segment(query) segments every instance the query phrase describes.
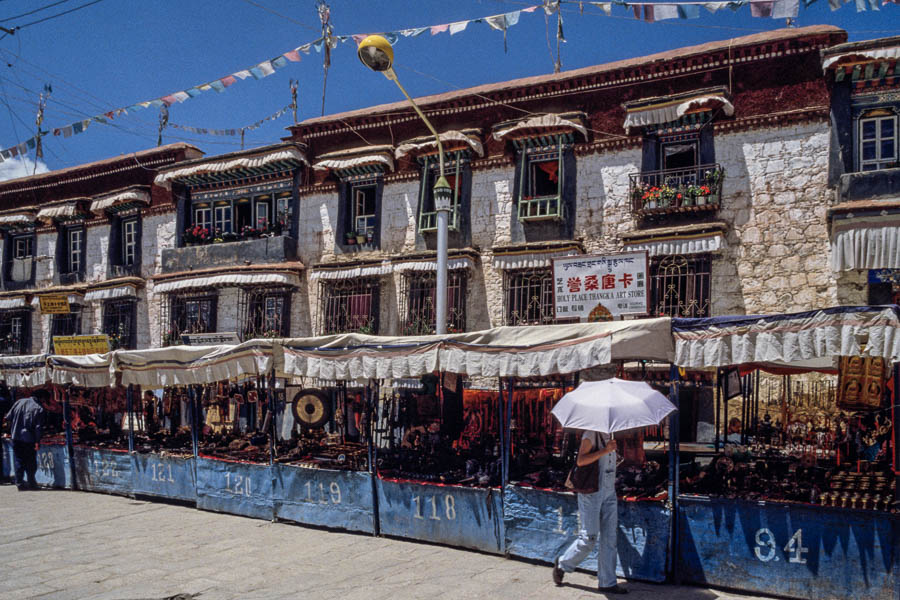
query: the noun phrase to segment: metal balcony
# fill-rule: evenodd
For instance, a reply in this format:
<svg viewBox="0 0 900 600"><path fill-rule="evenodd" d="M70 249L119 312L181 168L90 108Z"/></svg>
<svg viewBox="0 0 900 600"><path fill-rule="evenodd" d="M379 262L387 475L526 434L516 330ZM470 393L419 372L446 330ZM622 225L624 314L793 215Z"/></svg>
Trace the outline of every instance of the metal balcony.
<svg viewBox="0 0 900 600"><path fill-rule="evenodd" d="M630 182L629 195L631 199L633 213L640 216L648 216L662 214L715 211L719 208L721 197L721 190L724 173L719 164L707 164L685 169L674 169L634 173L629 176Z"/></svg>

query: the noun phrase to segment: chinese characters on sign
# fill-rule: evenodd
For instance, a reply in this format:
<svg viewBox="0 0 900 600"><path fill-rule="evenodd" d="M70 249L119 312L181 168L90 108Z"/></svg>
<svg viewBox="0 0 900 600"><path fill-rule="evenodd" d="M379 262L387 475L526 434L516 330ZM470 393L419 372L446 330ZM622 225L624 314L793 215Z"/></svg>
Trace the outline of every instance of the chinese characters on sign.
<svg viewBox="0 0 900 600"><path fill-rule="evenodd" d="M80 356L90 354L100 354L109 352L109 339L107 335L101 335L67 336L54 336L52 340L55 354L69 356Z"/></svg>
<svg viewBox="0 0 900 600"><path fill-rule="evenodd" d="M644 314L648 313L649 285L647 252L634 252L605 256L576 256L553 259L555 314L557 319L576 319L590 322L611 320L616 317L628 314Z"/></svg>

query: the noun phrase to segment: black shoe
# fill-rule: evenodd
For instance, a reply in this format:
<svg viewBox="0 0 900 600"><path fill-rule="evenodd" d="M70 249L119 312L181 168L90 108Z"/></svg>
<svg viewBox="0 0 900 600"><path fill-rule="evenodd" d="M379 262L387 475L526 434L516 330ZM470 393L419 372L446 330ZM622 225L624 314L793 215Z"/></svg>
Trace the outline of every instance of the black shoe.
<svg viewBox="0 0 900 600"><path fill-rule="evenodd" d="M598 587L598 592L605 594L613 594L620 595L629 593L627 589L617 584L606 587Z"/></svg>
<svg viewBox="0 0 900 600"><path fill-rule="evenodd" d="M559 558L557 557L554 561L552 572L552 579L556 586L562 586L565 573L559 566Z"/></svg>

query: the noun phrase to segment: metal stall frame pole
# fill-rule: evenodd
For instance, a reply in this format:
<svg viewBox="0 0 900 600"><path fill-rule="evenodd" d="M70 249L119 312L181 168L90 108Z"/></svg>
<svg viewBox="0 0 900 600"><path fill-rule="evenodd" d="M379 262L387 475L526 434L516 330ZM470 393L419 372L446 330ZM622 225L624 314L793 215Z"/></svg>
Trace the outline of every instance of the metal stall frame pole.
<svg viewBox="0 0 900 600"><path fill-rule="evenodd" d="M368 413L367 424L368 429L367 433L367 464L371 482L373 506L373 536L380 536L380 522L377 479L378 475L376 466L377 456L377 449L374 444L373 437L374 429L373 425L377 418L378 399L377 393L373 399L371 380L366 384L366 409Z"/></svg>
<svg viewBox="0 0 900 600"><path fill-rule="evenodd" d="M679 462L679 429L680 425L679 412L680 408L679 395L680 388L679 383L679 371L676 365L670 364L670 388L669 392L670 400L677 409L669 416L669 465L668 506L671 513L671 527L669 543L669 551L667 557L667 577L671 582L678 584L680 580L674 567L678 564L677 556L678 542L677 538L678 528Z"/></svg>
<svg viewBox="0 0 900 600"><path fill-rule="evenodd" d="M274 465L275 459L276 435L275 393L275 373L273 368L270 372L266 381L268 410L270 413L269 418L270 424L268 433L269 437L269 463L270 467ZM274 486L274 468L272 471L273 484Z"/></svg>
<svg viewBox="0 0 900 600"><path fill-rule="evenodd" d="M70 400L70 396L69 385L63 388L63 405L65 429L66 449L69 460L69 467L73 490L77 490L78 486L76 476L74 449Z"/></svg>
<svg viewBox="0 0 900 600"><path fill-rule="evenodd" d="M499 392L498 405L498 429L501 454L501 494L504 493L506 478L505 464L504 457L506 453L507 446L506 435L504 399L504 381L502 377L498 377ZM510 394L509 389L506 394Z"/></svg>
<svg viewBox="0 0 900 600"><path fill-rule="evenodd" d="M514 390L514 383L512 378L508 378L507 382L508 394L507 392L505 411L505 434L506 448L505 452L501 453L503 462L502 486L505 487L509 481L509 464L513 447L513 442L511 434L512 413Z"/></svg>
<svg viewBox="0 0 900 600"><path fill-rule="evenodd" d="M199 423L202 412L202 407L200 402L198 402L196 390L193 385L188 385L188 394L190 402L191 412L191 436L193 456L196 460L199 455Z"/></svg>
<svg viewBox="0 0 900 600"><path fill-rule="evenodd" d="M128 415L129 427L129 433L128 444L129 454L134 454L135 450L134 447L134 425L133 421L134 417L133 405L134 407L133 389L133 385L129 384L126 389L126 410Z"/></svg>

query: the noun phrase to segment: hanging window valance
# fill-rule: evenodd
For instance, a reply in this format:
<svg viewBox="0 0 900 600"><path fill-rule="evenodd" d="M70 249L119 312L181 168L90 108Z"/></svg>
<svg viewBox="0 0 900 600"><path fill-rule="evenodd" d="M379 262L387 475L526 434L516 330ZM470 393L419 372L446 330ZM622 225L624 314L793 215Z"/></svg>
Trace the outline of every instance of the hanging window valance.
<svg viewBox="0 0 900 600"><path fill-rule="evenodd" d="M208 159L200 159L180 164L170 169L160 171L154 181L158 185L169 188L173 182L189 185L199 185L233 180L290 170L308 162L305 154L297 144L282 144L228 154Z"/></svg>
<svg viewBox="0 0 900 600"><path fill-rule="evenodd" d="M98 197L91 202L90 211L98 216L102 215L108 210L113 210L131 207L137 205L150 205L150 191L148 187L144 186L135 186L120 190Z"/></svg>
<svg viewBox="0 0 900 600"><path fill-rule="evenodd" d="M438 134L446 152L455 149L467 147L480 157L484 155L483 147L478 135L478 130L468 129L463 131L452 130ZM434 136L422 136L401 143L395 151L395 158L400 159L408 155L414 156L425 153L437 152L437 143Z"/></svg>
<svg viewBox="0 0 900 600"><path fill-rule="evenodd" d="M88 217L88 213L84 209L84 205L90 200L87 198L78 198L42 207L38 212L36 216L37 220L45 223L49 223L55 220L60 221L83 219Z"/></svg>
<svg viewBox="0 0 900 600"><path fill-rule="evenodd" d="M10 228L32 226L37 220L35 213L32 211L15 211L17 212L0 213L0 227L8 227Z"/></svg>
<svg viewBox="0 0 900 600"><path fill-rule="evenodd" d="M583 254L583 249L578 245L570 245L561 247L547 247L543 248L535 247L500 247L494 248L494 253L492 259L492 265L495 269L508 270L542 268L546 268L552 266L552 259Z"/></svg>
<svg viewBox="0 0 900 600"><path fill-rule="evenodd" d="M836 272L860 269L900 269L900 214L878 214L834 219L831 226L832 270Z"/></svg>
<svg viewBox="0 0 900 600"><path fill-rule="evenodd" d="M561 133L580 133L583 139L587 139L586 114L579 112L553 114L552 113L534 116L526 119L501 123L493 127L493 139L500 141L507 139L551 137Z"/></svg>
<svg viewBox="0 0 900 600"><path fill-rule="evenodd" d="M111 287L106 287L98 289L92 289L86 292L84 299L85 302L123 298L137 298L137 284L128 284Z"/></svg>
<svg viewBox="0 0 900 600"><path fill-rule="evenodd" d="M678 122L687 115L696 112L720 109L727 116L733 116L734 108L724 88L718 88L693 92L671 96L650 98L624 104L626 115L624 126L626 130L633 127L643 127Z"/></svg>
<svg viewBox="0 0 900 600"><path fill-rule="evenodd" d="M386 170L394 171L393 146L369 146L322 154L313 165L314 170L333 170L340 176L360 175L369 173L380 173Z"/></svg>
<svg viewBox="0 0 900 600"><path fill-rule="evenodd" d="M226 273L209 273L199 276L165 280L156 283L153 289L153 293L166 293L181 290L203 288L266 285L274 285L295 287L299 285L299 278L297 273L283 272L228 272Z"/></svg>

